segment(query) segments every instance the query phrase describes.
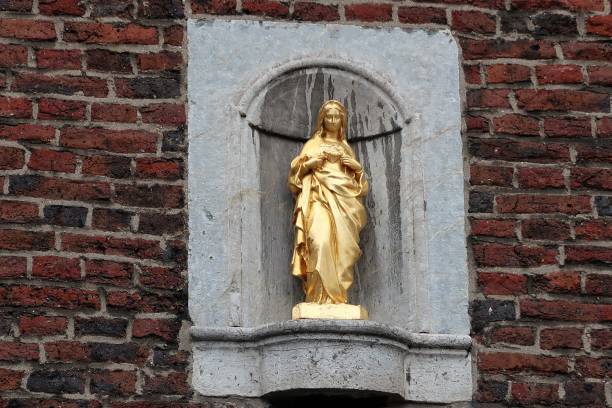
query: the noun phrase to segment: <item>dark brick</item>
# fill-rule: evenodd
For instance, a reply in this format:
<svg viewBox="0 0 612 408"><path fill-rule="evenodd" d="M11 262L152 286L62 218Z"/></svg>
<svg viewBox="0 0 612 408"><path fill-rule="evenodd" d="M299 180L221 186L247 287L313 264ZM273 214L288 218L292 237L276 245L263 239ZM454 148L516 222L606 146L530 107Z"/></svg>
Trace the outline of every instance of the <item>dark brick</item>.
<svg viewBox="0 0 612 408"><path fill-rule="evenodd" d="M184 17L184 9L182 0L141 0L139 7L139 16L152 19L175 19Z"/></svg>
<svg viewBox="0 0 612 408"><path fill-rule="evenodd" d="M92 17L103 17L107 16L118 17L130 17L134 10L134 2L131 0L89 0L92 4Z"/></svg>
<svg viewBox="0 0 612 408"><path fill-rule="evenodd" d="M483 402L501 402L505 401L509 386L507 382L499 381L495 381L479 379L478 383L478 387L475 396L476 401Z"/></svg>
<svg viewBox="0 0 612 408"><path fill-rule="evenodd" d="M27 382L27 389L33 392L43 392L55 394L72 393L83 393L85 384L85 376L82 372L72 371L56 371L36 370L31 373Z"/></svg>
<svg viewBox="0 0 612 408"><path fill-rule="evenodd" d="M126 319L116 318L110 319L99 317L90 318L76 317L75 320L75 334L79 336L97 336L120 337L125 337L128 322Z"/></svg>
<svg viewBox="0 0 612 408"><path fill-rule="evenodd" d="M133 363L142 363L147 356L146 352L146 348L142 348L138 344L132 343L117 344L97 343L90 343L90 357L92 361L97 362Z"/></svg>
<svg viewBox="0 0 612 408"><path fill-rule="evenodd" d="M535 28L535 35L539 36L560 35L574 35L578 34L576 21L575 17L563 14L550 13L546 12L536 16L533 20Z"/></svg>
<svg viewBox="0 0 612 408"><path fill-rule="evenodd" d="M140 213L140 219L138 228L138 232L148 234L158 235L179 233L183 231L185 227L185 219L183 214L174 214L148 213Z"/></svg>
<svg viewBox="0 0 612 408"><path fill-rule="evenodd" d="M163 133L162 146L162 151L167 152L183 152L186 150L185 137L184 130L180 130L172 131L168 131Z"/></svg>
<svg viewBox="0 0 612 408"><path fill-rule="evenodd" d="M191 5L192 11L195 13L218 14L236 14L236 0L192 0Z"/></svg>
<svg viewBox="0 0 612 408"><path fill-rule="evenodd" d="M170 98L174 98L180 96L181 91L180 76L160 76L158 77L141 77L121 79L116 79L117 96L121 97L145 99Z"/></svg>
<svg viewBox="0 0 612 408"><path fill-rule="evenodd" d="M495 321L516 320L516 313L514 301L498 300L476 300L471 303L470 311L470 315L472 319L472 327L477 333L490 323Z"/></svg>
<svg viewBox="0 0 612 408"><path fill-rule="evenodd" d="M612 197L606 196L596 196L595 199L595 205L597 209L598 214L601 216L612 216Z"/></svg>
<svg viewBox="0 0 612 408"><path fill-rule="evenodd" d="M153 208L181 208L184 203L183 191L181 186L157 185L116 185L115 190L115 202L123 205L130 206Z"/></svg>
<svg viewBox="0 0 612 408"><path fill-rule="evenodd" d="M494 197L493 193L487 192L474 191L470 192L469 199L469 213L489 213L493 212Z"/></svg>
<svg viewBox="0 0 612 408"><path fill-rule="evenodd" d="M91 50L86 52L86 61L88 69L98 71L108 72L131 73L132 71L132 67L130 61L130 54L124 52L122 53L105 50Z"/></svg>
<svg viewBox="0 0 612 408"><path fill-rule="evenodd" d="M574 405L596 407L601 407L605 406L605 399L604 384L600 383L586 382L572 381L564 384L565 394L565 402L570 405Z"/></svg>
<svg viewBox="0 0 612 408"><path fill-rule="evenodd" d="M130 231L133 213L124 210L116 209L97 208L93 210L92 221L92 226L95 228L110 231Z"/></svg>
<svg viewBox="0 0 612 408"><path fill-rule="evenodd" d="M49 224L72 227L84 227L88 210L89 209L82 207L66 206L58 205L49 205L44 208L44 221Z"/></svg>

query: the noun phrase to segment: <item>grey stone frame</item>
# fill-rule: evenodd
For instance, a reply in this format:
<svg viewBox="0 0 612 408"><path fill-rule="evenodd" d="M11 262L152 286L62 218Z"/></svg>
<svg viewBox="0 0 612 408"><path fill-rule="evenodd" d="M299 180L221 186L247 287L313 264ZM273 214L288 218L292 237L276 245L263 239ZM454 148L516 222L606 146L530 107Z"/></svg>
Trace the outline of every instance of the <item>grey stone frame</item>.
<svg viewBox="0 0 612 408"><path fill-rule="evenodd" d="M258 395L292 389L291 381L270 378L274 375L262 368L267 360L282 361L277 352L261 344L262 331L273 337L291 330L291 351L299 349L301 329L304 337L326 335L313 343L333 351L338 344L329 325L288 322L296 291L295 282L287 275L272 275L262 266L261 157L256 129L266 129L264 95L276 78L298 70L319 69L355 75L379 90L382 101L397 112L394 131L403 143L397 145L401 239L397 269L401 273L385 286L378 280L370 293L361 294L374 322L356 323L353 361L359 360L358 344L378 341L370 336L390 339L398 329L403 337L393 350L380 347L380 361L391 361L397 353L403 359L387 366L423 373L409 379L405 372L392 374L401 384L388 387L361 379L330 384L331 388L382 391L416 401L447 402L471 398L469 345L468 276L465 234L465 203L462 145L460 134L461 109L458 46L449 31L404 30L397 28L372 28L338 25L216 20L188 22L189 59L188 74L189 117L189 311L194 324L194 387L204 395ZM217 373L227 364L246 381L239 385ZM345 338L352 324L338 323L338 336ZM409 333L420 333L431 338L415 345ZM305 375L280 368L276 374L291 378ZM351 365L351 356L328 370L341 370ZM462 378L437 379L442 369ZM385 230L379 226L372 227L379 240L385 238ZM374 180L380 160L370 162ZM254 362L246 373L241 358ZM364 338L363 327L373 327L372 332ZM437 387L447 387L448 393L440 392ZM383 370L373 375L392 375ZM319 372L311 378L326 378ZM398 284L407 290L397 292Z"/></svg>

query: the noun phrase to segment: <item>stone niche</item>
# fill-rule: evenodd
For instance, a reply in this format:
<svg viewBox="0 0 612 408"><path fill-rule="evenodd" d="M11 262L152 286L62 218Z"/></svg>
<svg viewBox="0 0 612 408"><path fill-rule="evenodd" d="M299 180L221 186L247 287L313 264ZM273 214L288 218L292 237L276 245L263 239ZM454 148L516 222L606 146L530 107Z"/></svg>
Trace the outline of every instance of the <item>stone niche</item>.
<svg viewBox="0 0 612 408"><path fill-rule="evenodd" d="M468 302L468 277L465 238L464 185L460 118L458 47L449 32L329 25L216 20L188 22L189 55L189 309L193 323L193 387L202 394L213 396L233 395L264 397L299 392L331 392L352 395L381 395L413 401L445 403L472 399ZM355 269L355 283L350 294L351 303L365 305L371 317L368 321L291 320L291 306L303 300L302 284L288 273L294 234L290 220L294 202L286 184L290 164L312 132L319 107L327 99L341 100L349 111L348 137L370 180L371 190L365 201L369 220L361 235L362 257Z"/></svg>

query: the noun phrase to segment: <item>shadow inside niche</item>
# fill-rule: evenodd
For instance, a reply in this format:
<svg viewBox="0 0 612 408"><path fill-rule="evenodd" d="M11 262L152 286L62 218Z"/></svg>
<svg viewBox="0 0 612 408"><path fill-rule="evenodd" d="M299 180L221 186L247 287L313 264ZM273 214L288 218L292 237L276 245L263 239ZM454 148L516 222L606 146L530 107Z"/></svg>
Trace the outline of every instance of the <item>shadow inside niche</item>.
<svg viewBox="0 0 612 408"><path fill-rule="evenodd" d="M270 408L340 408L344 407L359 408L379 408L396 406L397 403L401 403L401 399L399 396L388 394L369 391L351 390L336 390L332 389L324 390L298 389L296 390L278 392L267 394L265 398L270 402Z"/></svg>

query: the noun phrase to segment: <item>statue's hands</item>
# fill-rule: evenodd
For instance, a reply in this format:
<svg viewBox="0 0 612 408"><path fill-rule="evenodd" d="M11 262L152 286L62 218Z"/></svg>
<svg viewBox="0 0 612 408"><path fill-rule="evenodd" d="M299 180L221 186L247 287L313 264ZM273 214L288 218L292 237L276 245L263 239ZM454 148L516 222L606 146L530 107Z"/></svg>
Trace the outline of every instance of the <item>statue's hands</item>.
<svg viewBox="0 0 612 408"><path fill-rule="evenodd" d="M362 167L361 167L360 163L356 160L347 155L342 155L341 160L342 164L348 167L354 171L360 171Z"/></svg>
<svg viewBox="0 0 612 408"><path fill-rule="evenodd" d="M321 168L325 159L324 155L321 154L317 156L312 158L311 158L304 163L305 167L310 170L317 170Z"/></svg>

